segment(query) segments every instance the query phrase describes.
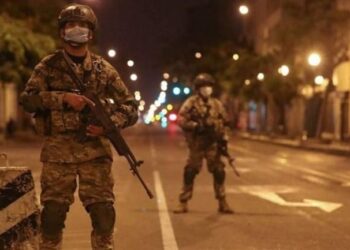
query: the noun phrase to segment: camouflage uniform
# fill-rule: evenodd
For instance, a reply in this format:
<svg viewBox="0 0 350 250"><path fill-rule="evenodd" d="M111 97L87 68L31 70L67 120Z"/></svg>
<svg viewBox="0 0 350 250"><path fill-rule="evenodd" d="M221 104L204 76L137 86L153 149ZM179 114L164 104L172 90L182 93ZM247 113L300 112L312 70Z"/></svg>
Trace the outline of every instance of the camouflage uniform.
<svg viewBox="0 0 350 250"><path fill-rule="evenodd" d="M83 111L77 112L62 102L64 93L76 91L78 87L69 74L69 69L64 57L68 60L76 72L86 84L87 88L97 94L101 100L105 100L106 107L116 125L123 128L134 124L137 120L137 106L132 95L128 91L115 69L106 61L99 56L89 52L81 65L73 63L64 51L58 51L44 59L37 65L21 96L21 102L25 110L34 114L37 130L45 136L44 143L41 154L43 165L41 180L42 191L41 196L41 201L44 206L42 214L42 232L45 237L60 243L67 211L74 200L73 195L77 185L76 179L79 175L79 196L85 207L90 214L94 230L92 234L96 235L95 239L112 235L113 231L115 216L113 205L114 200L113 189L113 179L111 171L112 159L112 154L108 140L104 136L82 138L86 128L84 124L91 119L91 114ZM46 244L42 249L59 249L54 242L51 247ZM92 239L95 249L112 249L100 247ZM54 213L58 216L50 216Z"/></svg>
<svg viewBox="0 0 350 250"><path fill-rule="evenodd" d="M227 205L225 198L225 189L224 187L225 173L224 169L225 165L221 160L221 156L218 150L218 140L227 137L228 127L226 127L227 121L227 116L222 104L218 99L211 97L207 99L202 98L199 93L187 99L180 109L178 123L183 130L189 149L189 156L184 170L183 179L183 190L179 197L180 203L180 208L177 212L187 212L187 201L192 198L194 180L196 175L201 171L203 159L206 159L208 171L213 175L215 196L219 203L219 211L226 208L232 212Z"/></svg>

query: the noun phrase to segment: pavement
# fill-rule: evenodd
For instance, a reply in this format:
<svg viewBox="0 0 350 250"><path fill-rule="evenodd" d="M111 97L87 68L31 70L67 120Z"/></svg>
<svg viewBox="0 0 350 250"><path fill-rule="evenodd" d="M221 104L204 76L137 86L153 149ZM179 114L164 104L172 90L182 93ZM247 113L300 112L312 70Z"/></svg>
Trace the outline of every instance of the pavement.
<svg viewBox="0 0 350 250"><path fill-rule="evenodd" d="M222 215L217 213L217 203L214 197L212 177L204 165L200 174L196 177L194 195L189 204L189 214L175 214L171 211L177 207L179 191L181 192L183 168L186 164L188 150L183 135L173 128L165 130L150 126L141 126L122 133L137 158L145 161L139 171L156 198L149 199L139 182L130 172L125 159L115 155L113 174L115 181L116 206L117 216L115 240L118 250L275 250L293 250L298 249L327 250L331 249L342 250L350 250L350 203L349 198L350 179L349 158L344 156L325 154L320 152L282 146L234 137L229 145L229 152L235 157L236 166L242 177L237 177L229 166L226 167L226 182L227 200L236 213L232 215ZM76 200L70 208L64 233L63 250L91 250L89 237L91 228L89 217L79 200L78 193L74 193ZM12 166L29 166L34 178L37 196L40 192L40 180L41 164L39 160L41 142L28 140L9 140L4 144L0 144L0 151L8 154Z"/></svg>
<svg viewBox="0 0 350 250"><path fill-rule="evenodd" d="M292 139L283 137L263 135L264 134L254 134L246 132L241 132L237 134L240 138L267 143L269 143L295 148L310 150L333 154L346 156L350 156L350 143L335 141L324 141L317 139L305 139L307 140L299 139Z"/></svg>

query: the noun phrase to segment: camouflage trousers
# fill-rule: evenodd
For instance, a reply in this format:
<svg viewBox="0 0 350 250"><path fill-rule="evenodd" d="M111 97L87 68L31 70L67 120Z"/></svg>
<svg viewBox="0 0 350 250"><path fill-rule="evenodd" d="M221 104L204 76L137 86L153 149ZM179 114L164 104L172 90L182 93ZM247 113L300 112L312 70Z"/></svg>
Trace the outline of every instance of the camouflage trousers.
<svg viewBox="0 0 350 250"><path fill-rule="evenodd" d="M112 161L108 158L99 158L91 161L80 163L58 163L44 162L41 178L41 185L42 189L41 196L41 202L44 206L41 215L41 237L40 250L60 250L62 243L62 231L69 207L74 201L74 193L79 183L79 197L91 218L93 229L91 236L92 250L109 250L113 249L113 230L115 218L115 212L113 206L114 199L113 188L114 182L111 169L112 165Z"/></svg>
<svg viewBox="0 0 350 250"><path fill-rule="evenodd" d="M47 201L53 201L71 205L74 201L74 193L77 187L77 178L79 183L79 197L85 207L91 204L99 202L114 202L113 186L114 182L111 170L112 163L109 158L99 158L91 161L80 163L58 163L44 162L41 177L41 203L43 204Z"/></svg>
<svg viewBox="0 0 350 250"><path fill-rule="evenodd" d="M224 171L225 164L221 161L221 156L218 151L217 143L203 138L196 139L187 139L189 150L189 154L188 158L187 163L184 169L183 180L183 188L179 198L180 202L186 202L192 198L193 189L195 176L200 172L203 165L203 160L206 160L207 168L209 172L213 175L213 181L215 196L217 199L221 199L225 197L225 189L224 185L225 175L225 169Z"/></svg>

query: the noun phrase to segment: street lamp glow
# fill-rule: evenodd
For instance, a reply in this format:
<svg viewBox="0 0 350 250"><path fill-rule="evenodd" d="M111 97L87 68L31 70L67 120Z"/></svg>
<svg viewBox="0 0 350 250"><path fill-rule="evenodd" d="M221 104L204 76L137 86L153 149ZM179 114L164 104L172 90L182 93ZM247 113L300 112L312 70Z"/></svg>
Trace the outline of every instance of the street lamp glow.
<svg viewBox="0 0 350 250"><path fill-rule="evenodd" d="M239 60L239 55L237 54L233 54L232 58L234 58L232 59L236 61Z"/></svg>
<svg viewBox="0 0 350 250"><path fill-rule="evenodd" d="M245 83L245 85L249 86L251 83L252 82L248 79L246 79L244 83Z"/></svg>
<svg viewBox="0 0 350 250"><path fill-rule="evenodd" d="M168 82L164 80L161 82L161 89L162 91L166 91L168 87Z"/></svg>
<svg viewBox="0 0 350 250"><path fill-rule="evenodd" d="M114 58L116 55L116 50L114 49L109 49L108 51L108 55L110 58Z"/></svg>
<svg viewBox="0 0 350 250"><path fill-rule="evenodd" d="M186 95L190 94L190 88L186 87L183 89L184 94Z"/></svg>
<svg viewBox="0 0 350 250"><path fill-rule="evenodd" d="M317 76L316 76L314 80L315 84L320 85L322 85L324 83L325 79L323 76L319 75Z"/></svg>
<svg viewBox="0 0 350 250"><path fill-rule="evenodd" d="M249 12L249 7L246 5L240 5L239 7L239 11L241 15L247 15Z"/></svg>
<svg viewBox="0 0 350 250"><path fill-rule="evenodd" d="M130 75L130 79L133 81L136 81L138 78L137 74L134 73Z"/></svg>
<svg viewBox="0 0 350 250"><path fill-rule="evenodd" d="M181 93L181 89L178 87L174 87L173 90L173 94L175 95L179 95Z"/></svg>
<svg viewBox="0 0 350 250"><path fill-rule="evenodd" d="M163 72L163 78L167 80L167 79L171 78L170 77L169 73L165 72L164 74Z"/></svg>
<svg viewBox="0 0 350 250"><path fill-rule="evenodd" d="M167 110L171 111L173 109L173 105L172 104L168 104L167 106Z"/></svg>
<svg viewBox="0 0 350 250"><path fill-rule="evenodd" d="M316 67L317 66L321 63L321 56L317 53L311 53L308 58L308 61L309 65Z"/></svg>
<svg viewBox="0 0 350 250"><path fill-rule="evenodd" d="M290 70L288 66L287 65L283 65L278 69L278 73L279 73L283 76L288 76L290 72Z"/></svg>
<svg viewBox="0 0 350 250"><path fill-rule="evenodd" d="M202 58L202 54L200 52L196 52L195 54L195 58L200 59Z"/></svg>
<svg viewBox="0 0 350 250"><path fill-rule="evenodd" d="M264 73L260 73L257 75L257 79L260 81L262 81L266 78L265 77Z"/></svg>
<svg viewBox="0 0 350 250"><path fill-rule="evenodd" d="M129 60L128 59L127 64L129 67L133 67L134 65L134 61L133 60Z"/></svg>

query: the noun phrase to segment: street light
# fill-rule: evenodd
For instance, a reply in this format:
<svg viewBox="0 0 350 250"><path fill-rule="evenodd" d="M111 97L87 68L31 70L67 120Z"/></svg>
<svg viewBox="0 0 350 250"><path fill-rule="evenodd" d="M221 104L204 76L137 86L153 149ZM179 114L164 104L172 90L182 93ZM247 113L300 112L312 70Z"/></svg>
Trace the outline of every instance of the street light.
<svg viewBox="0 0 350 250"><path fill-rule="evenodd" d="M133 67L134 65L134 61L133 60L129 60L128 59L127 64L129 67Z"/></svg>
<svg viewBox="0 0 350 250"><path fill-rule="evenodd" d="M234 58L232 59L236 61L239 60L239 56L236 52L235 54L233 54L232 58Z"/></svg>
<svg viewBox="0 0 350 250"><path fill-rule="evenodd" d="M322 85L324 83L325 79L322 75L319 75L315 77L314 81L316 85Z"/></svg>
<svg viewBox="0 0 350 250"><path fill-rule="evenodd" d="M257 75L257 79L260 81L262 81L266 78L265 77L264 73L260 73Z"/></svg>
<svg viewBox="0 0 350 250"><path fill-rule="evenodd" d="M196 52L195 55L196 60L197 59L201 59L202 58L202 54L200 52Z"/></svg>
<svg viewBox="0 0 350 250"><path fill-rule="evenodd" d="M130 75L130 79L133 81L136 81L138 78L137 74L134 73Z"/></svg>
<svg viewBox="0 0 350 250"><path fill-rule="evenodd" d="M170 77L169 73L165 72L164 74L163 72L163 78L167 80L167 79L171 78Z"/></svg>
<svg viewBox="0 0 350 250"><path fill-rule="evenodd" d="M290 72L290 70L288 66L287 65L283 65L278 69L278 73L282 75L283 76L288 76Z"/></svg>
<svg viewBox="0 0 350 250"><path fill-rule="evenodd" d="M312 67L317 67L321 62L322 59L321 58L320 54L313 52L315 53L311 53L308 58L308 61L309 65L314 66Z"/></svg>
<svg viewBox="0 0 350 250"><path fill-rule="evenodd" d="M249 12L249 7L246 5L243 4L239 6L239 11L241 15L247 15Z"/></svg>
<svg viewBox="0 0 350 250"><path fill-rule="evenodd" d="M107 53L109 54L107 55L111 58L114 58L116 55L116 50L114 49L109 49Z"/></svg>
<svg viewBox="0 0 350 250"><path fill-rule="evenodd" d="M245 83L246 86L249 86L251 83L252 82L248 79L246 79L244 83Z"/></svg>

